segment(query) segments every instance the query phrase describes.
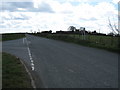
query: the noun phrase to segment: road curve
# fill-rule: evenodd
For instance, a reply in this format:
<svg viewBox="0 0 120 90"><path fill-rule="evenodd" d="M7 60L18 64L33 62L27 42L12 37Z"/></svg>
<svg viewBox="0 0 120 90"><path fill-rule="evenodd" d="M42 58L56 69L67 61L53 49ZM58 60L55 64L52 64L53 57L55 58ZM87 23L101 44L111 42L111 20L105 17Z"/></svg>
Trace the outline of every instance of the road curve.
<svg viewBox="0 0 120 90"><path fill-rule="evenodd" d="M28 67L32 67L30 57L32 58L34 66L34 73L38 76L35 78L39 78L38 82L37 87L41 87L41 82L43 86L43 87L48 88L118 88L118 54L110 52L103 50L87 47L82 46L74 44L48 39L43 38L30 35L26 34L26 40L25 38L3 42L2 45L3 51L5 51L15 55L21 58L28 66ZM40 81L40 86L39 84Z"/></svg>

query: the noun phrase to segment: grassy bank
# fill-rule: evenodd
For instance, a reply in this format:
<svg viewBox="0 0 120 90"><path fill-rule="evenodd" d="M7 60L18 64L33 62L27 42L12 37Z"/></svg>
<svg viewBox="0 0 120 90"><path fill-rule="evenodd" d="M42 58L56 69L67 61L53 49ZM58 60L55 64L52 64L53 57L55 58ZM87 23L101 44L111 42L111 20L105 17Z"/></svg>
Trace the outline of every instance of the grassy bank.
<svg viewBox="0 0 120 90"><path fill-rule="evenodd" d="M2 53L0 51L0 90L2 86Z"/></svg>
<svg viewBox="0 0 120 90"><path fill-rule="evenodd" d="M21 38L25 37L25 34L23 33L11 33L7 34L2 34L2 41L12 40Z"/></svg>
<svg viewBox="0 0 120 90"><path fill-rule="evenodd" d="M0 34L0 43L2 40L2 34Z"/></svg>
<svg viewBox="0 0 120 90"><path fill-rule="evenodd" d="M6 53L2 53L2 88L33 88L31 86L30 79L24 67L21 63L20 60L19 61L16 57Z"/></svg>
<svg viewBox="0 0 120 90"><path fill-rule="evenodd" d="M84 41L82 35L74 34L32 34L34 35L48 38L52 39L59 40L63 41L77 44L85 46L98 48L108 50L108 51L119 52L120 50L120 46L119 48L120 42L119 44L120 37L105 36L91 35L86 35L85 39Z"/></svg>

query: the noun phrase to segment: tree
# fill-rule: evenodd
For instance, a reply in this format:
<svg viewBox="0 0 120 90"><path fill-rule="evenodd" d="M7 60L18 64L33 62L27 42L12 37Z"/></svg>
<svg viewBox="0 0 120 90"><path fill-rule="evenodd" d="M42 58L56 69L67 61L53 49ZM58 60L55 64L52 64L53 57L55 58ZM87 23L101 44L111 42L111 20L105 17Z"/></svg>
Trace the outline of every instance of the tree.
<svg viewBox="0 0 120 90"><path fill-rule="evenodd" d="M67 29L70 31L74 32L76 29L76 27L72 26L71 26Z"/></svg>
<svg viewBox="0 0 120 90"><path fill-rule="evenodd" d="M111 29L114 34L119 35L120 35L120 32L115 22L113 23L115 24L112 24L110 18L108 18L108 25L110 29Z"/></svg>
<svg viewBox="0 0 120 90"><path fill-rule="evenodd" d="M52 30L49 30L49 33L52 33Z"/></svg>

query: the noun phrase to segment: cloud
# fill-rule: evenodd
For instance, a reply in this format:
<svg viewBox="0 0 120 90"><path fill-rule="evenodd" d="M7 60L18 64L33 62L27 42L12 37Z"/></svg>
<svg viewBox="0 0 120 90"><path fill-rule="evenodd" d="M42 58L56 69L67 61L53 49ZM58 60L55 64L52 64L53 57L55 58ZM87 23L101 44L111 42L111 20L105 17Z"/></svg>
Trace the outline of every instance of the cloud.
<svg viewBox="0 0 120 90"><path fill-rule="evenodd" d="M33 3L31 2L3 2L0 4L2 4L0 9L2 10L0 11L11 11L9 12L22 11L17 8L23 8L27 10L28 9L33 8Z"/></svg>
<svg viewBox="0 0 120 90"><path fill-rule="evenodd" d="M13 13L15 12L8 13L10 12L3 12L1 15L1 19L2 21L9 20L29 20L30 18L31 17L26 15L23 13L17 12Z"/></svg>
<svg viewBox="0 0 120 90"><path fill-rule="evenodd" d="M31 17L25 14L23 13L25 12L3 12L1 15L1 19L0 17L1 21L0 24L1 22L1 27L0 28L4 29L2 28L8 28L8 31L10 27L11 28L18 30L16 29L23 28L30 28L30 26L27 21L29 21L29 20ZM27 12L27 14L28 14L28 13ZM32 14L31 13L31 15L32 15ZM31 26L31 28L32 28L32 27Z"/></svg>
<svg viewBox="0 0 120 90"><path fill-rule="evenodd" d="M9 11L15 11L16 9L16 7L11 5L11 3L8 3L0 2L0 11L4 11L8 10Z"/></svg>
<svg viewBox="0 0 120 90"><path fill-rule="evenodd" d="M72 25L76 27L76 28L85 27L86 27L86 30L91 30L91 31L95 30L99 31L100 28L101 30L101 32L106 33L110 32L110 29L108 27L108 17L111 18L111 22L117 22L117 18L118 12L116 6L113 2L113 0L90 0L34 0L36 1L29 3L25 3L29 5L27 5L23 2L11 3L5 3L7 4L5 8L6 8L2 16L4 20L0 23L4 23L7 27L8 28L18 29L21 30L18 28L25 28L25 29L29 28L29 30L32 29L37 31L38 29L38 27L41 31L48 30L52 29L53 31L62 30L67 30L68 27ZM114 16L114 20L113 18Z"/></svg>
<svg viewBox="0 0 120 90"><path fill-rule="evenodd" d="M1 0L0 2L32 2L34 0Z"/></svg>
<svg viewBox="0 0 120 90"><path fill-rule="evenodd" d="M0 25L0 28L6 28L6 25Z"/></svg>
<svg viewBox="0 0 120 90"><path fill-rule="evenodd" d="M28 20L29 18L25 16L22 16L22 17L15 17L12 20ZM11 20L11 19L10 19Z"/></svg>
<svg viewBox="0 0 120 90"><path fill-rule="evenodd" d="M41 3L39 7L37 8L34 7L34 3L32 2L1 2L0 5L0 11L4 12L2 11L16 12L46 12L53 13L53 11L49 4L45 3L46 2Z"/></svg>
<svg viewBox="0 0 120 90"><path fill-rule="evenodd" d="M31 2L8 2L12 5L10 6L15 6L17 8L28 8L28 9L32 7L33 9L33 3Z"/></svg>
<svg viewBox="0 0 120 90"><path fill-rule="evenodd" d="M111 1L115 4L117 4L120 0L113 0Z"/></svg>
<svg viewBox="0 0 120 90"><path fill-rule="evenodd" d="M38 11L41 12L46 12L53 13L54 12L49 4L45 2L43 2L37 6L39 7L35 9Z"/></svg>

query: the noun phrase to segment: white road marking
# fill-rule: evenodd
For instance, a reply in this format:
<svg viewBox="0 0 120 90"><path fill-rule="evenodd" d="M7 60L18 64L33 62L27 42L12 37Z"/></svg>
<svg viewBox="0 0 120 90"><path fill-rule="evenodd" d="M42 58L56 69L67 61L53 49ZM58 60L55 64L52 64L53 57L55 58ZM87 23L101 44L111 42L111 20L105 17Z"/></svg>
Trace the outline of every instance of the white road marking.
<svg viewBox="0 0 120 90"><path fill-rule="evenodd" d="M34 71L34 67L32 67L33 72Z"/></svg>
<svg viewBox="0 0 120 90"><path fill-rule="evenodd" d="M31 67L33 71L34 69L34 65L33 60L31 54L29 47L28 48L28 53L31 63Z"/></svg>
<svg viewBox="0 0 120 90"><path fill-rule="evenodd" d="M33 63L33 60L31 60L31 63Z"/></svg>
<svg viewBox="0 0 120 90"><path fill-rule="evenodd" d="M23 45L24 43L24 37L23 39Z"/></svg>
<svg viewBox="0 0 120 90"><path fill-rule="evenodd" d="M35 69L33 60L30 49L28 43L32 43L29 41L28 42L26 38L25 37L26 40L28 53L30 60L31 64L31 68L34 72L34 68Z"/></svg>
<svg viewBox="0 0 120 90"><path fill-rule="evenodd" d="M31 56L30 52L29 55L30 56Z"/></svg>
<svg viewBox="0 0 120 90"><path fill-rule="evenodd" d="M33 65L35 64L31 63L32 66L35 66Z"/></svg>
<svg viewBox="0 0 120 90"><path fill-rule="evenodd" d="M68 71L73 72L75 72L71 69L68 69Z"/></svg>

